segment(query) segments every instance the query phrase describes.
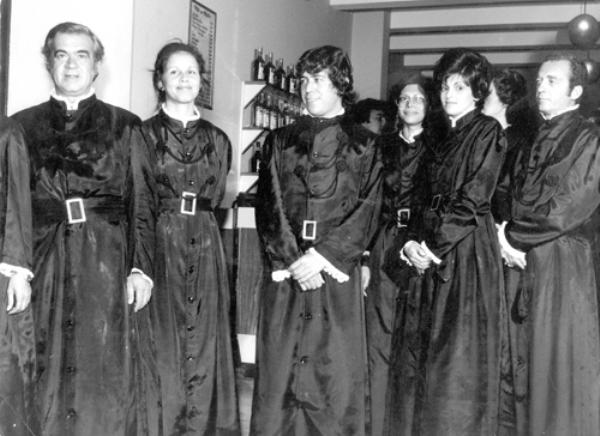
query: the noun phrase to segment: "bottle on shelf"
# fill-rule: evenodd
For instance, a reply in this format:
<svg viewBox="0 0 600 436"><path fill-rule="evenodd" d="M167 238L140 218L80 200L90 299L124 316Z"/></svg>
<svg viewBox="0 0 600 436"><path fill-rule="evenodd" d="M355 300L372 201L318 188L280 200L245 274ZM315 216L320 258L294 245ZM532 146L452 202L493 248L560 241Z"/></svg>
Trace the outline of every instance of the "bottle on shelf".
<svg viewBox="0 0 600 436"><path fill-rule="evenodd" d="M296 94L298 90L298 80L295 74L295 71L293 66L288 66L287 71L287 92L291 94Z"/></svg>
<svg viewBox="0 0 600 436"><path fill-rule="evenodd" d="M279 115L278 104L278 100L277 95L273 95L271 98L271 104L269 129L274 130L278 128L278 121Z"/></svg>
<svg viewBox="0 0 600 436"><path fill-rule="evenodd" d="M280 58L277 62L276 65L275 77L276 87L284 91L287 91L286 87L287 81L286 72L283 65L283 59Z"/></svg>
<svg viewBox="0 0 600 436"><path fill-rule="evenodd" d="M264 69L263 67L264 75L264 79L267 83L271 85L275 85L275 66L273 63L273 54L271 51L267 56L265 62Z"/></svg>
<svg viewBox="0 0 600 436"><path fill-rule="evenodd" d="M263 56L263 52L262 48L258 49L255 49L255 56L252 63L251 67L251 74L252 80L261 81L265 80L264 72L265 62Z"/></svg>
<svg viewBox="0 0 600 436"><path fill-rule="evenodd" d="M272 102L272 98L270 93L266 93L264 103L263 127L263 128L268 129L272 128L271 127L271 118L273 117Z"/></svg>
<svg viewBox="0 0 600 436"><path fill-rule="evenodd" d="M253 149L253 153L250 160L250 171L257 174L260 169L261 159L261 144L258 140L254 144Z"/></svg>
<svg viewBox="0 0 600 436"><path fill-rule="evenodd" d="M256 98L253 104L252 113L252 126L255 127L262 128L264 124L264 115L265 111L263 103L263 96L261 92Z"/></svg>

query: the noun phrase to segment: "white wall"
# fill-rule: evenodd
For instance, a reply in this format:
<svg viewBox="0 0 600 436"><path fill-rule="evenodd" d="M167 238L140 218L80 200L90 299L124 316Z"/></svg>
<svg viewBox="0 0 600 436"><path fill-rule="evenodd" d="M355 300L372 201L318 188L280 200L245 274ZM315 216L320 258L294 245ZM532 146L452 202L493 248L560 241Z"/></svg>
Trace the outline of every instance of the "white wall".
<svg viewBox="0 0 600 436"><path fill-rule="evenodd" d="M74 21L87 25L98 35L105 47L106 55L95 86L99 97L110 103L128 108L130 104L130 90L132 38L133 0L12 0L7 112L9 115L17 111L48 99L52 84L45 68L41 49L46 35L50 28L63 21Z"/></svg>
<svg viewBox="0 0 600 436"><path fill-rule="evenodd" d="M203 109L203 116L225 131L236 149L239 141L241 88L242 82L250 79L250 66L256 47L263 47L265 51L273 51L276 58L283 58L286 65L294 63L305 50L319 45L330 44L339 46L346 50L350 48L352 25L351 13L332 10L325 0L199 0L202 4L217 13L217 28L213 104L213 110ZM131 85L131 108L145 119L154 111L156 104L151 82L151 71L158 49L175 37L187 41L189 12L189 0L134 0L134 26L133 79ZM237 161L234 161L228 185L228 193L225 203L232 202L237 192Z"/></svg>
<svg viewBox="0 0 600 436"><path fill-rule="evenodd" d="M388 12L381 11L356 13L353 14L353 27L351 53L351 59L354 70L355 89L360 99L367 98L386 99L389 43L389 26L390 18Z"/></svg>
<svg viewBox="0 0 600 436"><path fill-rule="evenodd" d="M105 101L131 110L144 120L152 114L156 106L155 96L151 81L151 72L156 54L164 44L175 39L187 41L190 0L13 0L12 5L8 101L8 114L46 100L52 85L45 68L40 50L48 30L57 23L64 21L75 21L89 26L101 39L107 51L96 86L98 96ZM239 141L241 87L242 81L250 79L250 64L256 47L263 47L288 64L293 64L306 49L325 44L337 45L348 51L351 45L352 17L350 13L333 10L325 0L200 0L201 4L217 12L217 27L213 105L212 110L204 110L203 116L224 130L236 149ZM231 202L237 192L237 161L234 161L226 202Z"/></svg>

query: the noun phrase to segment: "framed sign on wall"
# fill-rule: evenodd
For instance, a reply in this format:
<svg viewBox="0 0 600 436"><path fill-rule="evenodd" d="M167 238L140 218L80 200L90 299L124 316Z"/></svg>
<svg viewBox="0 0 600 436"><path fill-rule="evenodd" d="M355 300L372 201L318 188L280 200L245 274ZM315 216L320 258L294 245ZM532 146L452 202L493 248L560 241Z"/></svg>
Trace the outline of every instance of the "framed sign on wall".
<svg viewBox="0 0 600 436"><path fill-rule="evenodd" d="M195 0L191 0L190 7L189 38L189 43L197 49L201 54L204 60L205 71L202 78L202 86L197 103L201 106L212 110L213 104L214 74L215 54L216 28L216 13Z"/></svg>

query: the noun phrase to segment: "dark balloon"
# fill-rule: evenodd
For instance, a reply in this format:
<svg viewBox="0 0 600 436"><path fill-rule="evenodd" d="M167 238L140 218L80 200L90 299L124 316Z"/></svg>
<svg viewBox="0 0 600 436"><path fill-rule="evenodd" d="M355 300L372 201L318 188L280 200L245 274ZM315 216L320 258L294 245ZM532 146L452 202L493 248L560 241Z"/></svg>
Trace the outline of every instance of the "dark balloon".
<svg viewBox="0 0 600 436"><path fill-rule="evenodd" d="M586 59L584 62L585 65L587 70L587 75L588 83L593 83L597 81L600 76L600 65L599 63L595 61L590 59Z"/></svg>
<svg viewBox="0 0 600 436"><path fill-rule="evenodd" d="M572 19L568 24L568 29L570 41L577 47L581 49L587 49L592 48L600 36L600 26L597 20L592 16L588 14L581 14Z"/></svg>

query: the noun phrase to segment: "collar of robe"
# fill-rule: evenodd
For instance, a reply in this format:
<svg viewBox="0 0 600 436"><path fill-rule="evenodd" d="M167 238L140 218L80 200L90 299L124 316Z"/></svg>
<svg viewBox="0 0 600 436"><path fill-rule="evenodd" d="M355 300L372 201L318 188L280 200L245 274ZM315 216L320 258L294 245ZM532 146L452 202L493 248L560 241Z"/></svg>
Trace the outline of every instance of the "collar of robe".
<svg viewBox="0 0 600 436"><path fill-rule="evenodd" d="M76 109L69 109L65 100L64 99L60 99L53 95L50 97L50 101L54 108L58 109L63 115L67 120L71 120L76 114L84 111L88 108L94 105L97 100L96 95L92 93L92 95L84 99L78 101Z"/></svg>
<svg viewBox="0 0 600 436"><path fill-rule="evenodd" d="M453 131L457 132L461 130L466 126L481 112L476 108L460 116L457 120L456 119L453 126L451 121L447 116L447 120L449 124L449 129Z"/></svg>

